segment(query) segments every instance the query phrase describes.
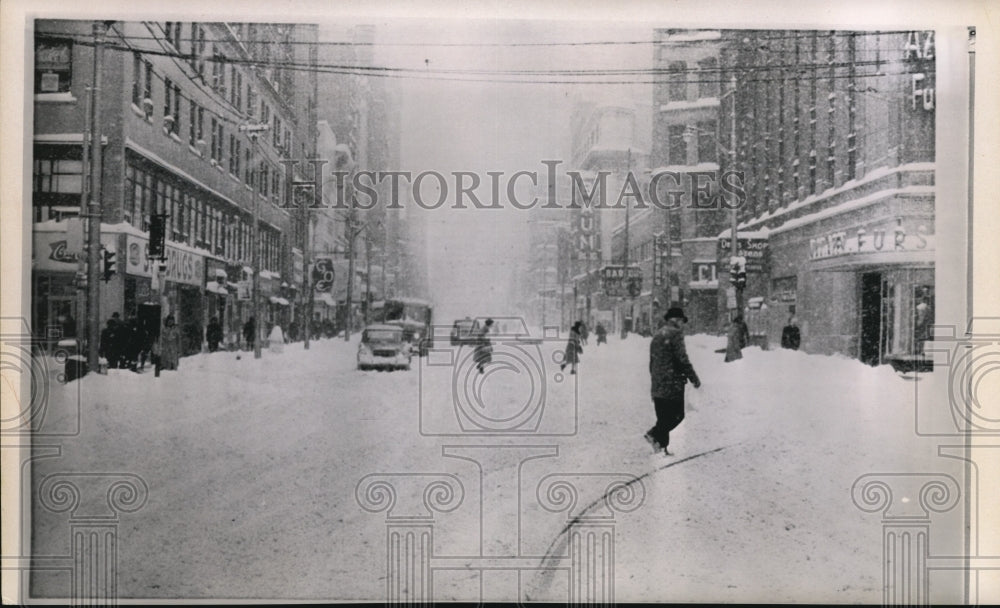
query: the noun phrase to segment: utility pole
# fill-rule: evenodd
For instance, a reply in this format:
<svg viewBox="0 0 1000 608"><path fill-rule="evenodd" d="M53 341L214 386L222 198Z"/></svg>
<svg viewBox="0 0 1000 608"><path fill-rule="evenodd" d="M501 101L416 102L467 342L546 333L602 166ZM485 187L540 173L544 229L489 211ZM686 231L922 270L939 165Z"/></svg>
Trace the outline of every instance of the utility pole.
<svg viewBox="0 0 1000 608"><path fill-rule="evenodd" d="M345 325L344 337L346 342L350 340L350 334L353 317L353 285L355 260L354 259L354 243L356 235L354 228L354 217L353 192L350 191L350 182L346 187L351 195L348 199L350 206L346 222L346 232L348 239L348 270L346 300Z"/></svg>
<svg viewBox="0 0 1000 608"><path fill-rule="evenodd" d="M101 131L99 105L99 95L102 83L103 59L103 48L109 23L96 20L93 24L94 52L93 71L93 85L90 92L90 194L87 216L88 229L87 248L88 267L87 271L88 321L88 369L96 371L99 367L100 313L100 283L102 200L102 164Z"/></svg>
<svg viewBox="0 0 1000 608"><path fill-rule="evenodd" d="M304 333L304 349L309 351L310 343L310 325L312 320L314 300L314 295L311 283L310 268L310 244L309 233L311 216L309 209L304 203L301 207L301 220L303 233L302 238L303 263L302 267L303 275L302 294L305 299L304 303L305 313L301 323ZM313 187L313 198L317 207L322 201L315 200L317 193ZM320 170L314 166L314 171Z"/></svg>
<svg viewBox="0 0 1000 608"><path fill-rule="evenodd" d="M734 74L731 79L731 91L732 97L731 110L731 131L730 170L734 170L736 165L736 77ZM733 205L731 216L731 256L735 258L738 254L737 238L738 234L738 222L737 207ZM743 307L743 288L738 284L735 286L737 315L741 314Z"/></svg>
<svg viewBox="0 0 1000 608"><path fill-rule="evenodd" d="M371 243L370 232L366 230L365 235L366 275L364 310L364 323L366 327L369 323L370 319L371 293Z"/></svg>
<svg viewBox="0 0 1000 608"><path fill-rule="evenodd" d="M629 273L629 253L630 205L627 197L626 199L624 243L623 261L624 273L624 282L626 289L626 294L623 299L628 304L631 309L631 299L628 295ZM625 178L627 181L631 168L631 148L629 147L627 153L627 168ZM623 339L627 336L628 330L625 321L626 316L623 316L622 321L621 336ZM630 310L629 316L632 314Z"/></svg>
<svg viewBox="0 0 1000 608"><path fill-rule="evenodd" d="M259 211L258 192L261 176L256 167L256 155L257 133L269 130L269 124L254 124L240 125L239 130L248 133L250 140L251 157L250 164L253 180L253 187L251 188L252 204L251 246L252 252L251 314L254 321L253 347L255 360L261 358L260 330L261 326L259 299L260 252L259 231Z"/></svg>
<svg viewBox="0 0 1000 608"><path fill-rule="evenodd" d="M729 273L735 297L735 310L730 318L731 324L742 314L743 304L743 290L738 277L734 275L738 250L738 220L737 207L733 206L731 210L730 251L731 255ZM729 171L735 170L736 164L736 76L732 75L731 88L725 95L731 95L731 122L729 160ZM728 335L728 349L739 355L741 351L740 341L742 337L739 331L730 328Z"/></svg>

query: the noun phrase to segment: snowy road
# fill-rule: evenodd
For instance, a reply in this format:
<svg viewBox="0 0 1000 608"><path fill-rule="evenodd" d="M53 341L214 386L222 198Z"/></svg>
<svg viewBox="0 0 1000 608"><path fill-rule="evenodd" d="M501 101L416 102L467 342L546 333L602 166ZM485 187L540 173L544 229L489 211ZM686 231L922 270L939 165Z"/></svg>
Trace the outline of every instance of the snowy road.
<svg viewBox="0 0 1000 608"><path fill-rule="evenodd" d="M869 472L961 469L937 457L933 446L912 432L912 384L885 368L872 369L847 359L748 349L744 360L726 365L718 353L720 337L689 336L689 354L705 385L688 391L688 415L672 440L673 459L652 456L641 434L654 422L647 367L648 340L636 337L585 350L577 385L555 365L557 344L543 344L529 357L497 351L491 375L464 383L463 352L450 361L430 359L408 372L359 372L354 369L355 344L322 339L305 352L299 343L257 360L224 352L182 359L179 372L136 374L118 371L51 388L46 425L72 415L79 391L83 425L79 436L60 440L61 455L34 461L35 490L49 474L99 471L137 474L148 486L148 500L138 512L122 515L118 527L119 595L124 598L386 599L387 524L404 515L427 514L427 502L449 503L434 512L433 554L450 565L434 572L435 600L511 599L519 584L504 572L478 570L484 559L524 558L522 563L563 565L567 522L600 497L610 483L639 477L636 502L615 513L614 586L615 600L881 602L881 532L879 516L861 512L850 500L856 478ZM69 552L66 514L53 512L35 503L33 553L55 555ZM519 587L533 599L566 600L567 581L562 571L526 572ZM544 400L544 415L534 435L511 437L482 432L532 423L529 402ZM58 573L36 573L34 595L63 594L67 580ZM391 506L358 484L389 477L397 495ZM455 386L473 396L459 404L472 424L463 426L455 421ZM567 478L577 491L575 506L563 502L562 486L541 484ZM423 491L436 479L458 493L430 496Z"/></svg>

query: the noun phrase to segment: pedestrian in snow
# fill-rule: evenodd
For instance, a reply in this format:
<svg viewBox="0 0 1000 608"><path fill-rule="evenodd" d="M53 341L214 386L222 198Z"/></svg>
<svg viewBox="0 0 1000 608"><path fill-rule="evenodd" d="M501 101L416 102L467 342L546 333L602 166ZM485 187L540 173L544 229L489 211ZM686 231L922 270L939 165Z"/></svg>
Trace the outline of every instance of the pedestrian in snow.
<svg viewBox="0 0 1000 608"><path fill-rule="evenodd" d="M603 324L599 322L595 329L595 333L597 337L597 341L596 344L599 345L603 343L606 344L607 331Z"/></svg>
<svg viewBox="0 0 1000 608"><path fill-rule="evenodd" d="M280 354L283 352L283 348L285 341L285 337L282 329L280 325L276 323L274 323L269 334L268 339L269 350L273 353Z"/></svg>
<svg viewBox="0 0 1000 608"><path fill-rule="evenodd" d="M579 331L581 340L580 341L581 345L586 345L589 337L589 329L587 325L582 320L577 323L581 326Z"/></svg>
<svg viewBox="0 0 1000 608"><path fill-rule="evenodd" d="M668 455L669 433L683 421L685 414L684 410L685 384L689 381L698 389L701 383L687 356L683 334L683 324L688 321L681 308L674 307L669 309L664 318L667 323L657 331L650 344L650 355L651 393L657 418L656 424L644 435L657 452L661 450Z"/></svg>
<svg viewBox="0 0 1000 608"><path fill-rule="evenodd" d="M801 337L800 330L797 324L796 318L793 314L789 319L788 324L782 329L781 344L782 348L796 350L800 347Z"/></svg>
<svg viewBox="0 0 1000 608"><path fill-rule="evenodd" d="M206 328L206 340L209 352L216 352L223 339L223 329L217 317L212 317L209 322Z"/></svg>
<svg viewBox="0 0 1000 608"><path fill-rule="evenodd" d="M181 347L180 342L180 332L175 323L175 319L172 314L168 314L161 329L160 334L153 347L154 359L157 369L157 374L159 370L178 370L180 351Z"/></svg>
<svg viewBox="0 0 1000 608"><path fill-rule="evenodd" d="M243 327L243 335L247 350L254 350L255 346L254 338L256 331L256 327L255 318L251 316L245 323Z"/></svg>
<svg viewBox="0 0 1000 608"><path fill-rule="evenodd" d="M142 345L140 340L138 319L130 315L121 326L121 338L122 348L121 367L126 368L132 371L138 371L137 365Z"/></svg>
<svg viewBox="0 0 1000 608"><path fill-rule="evenodd" d="M121 356L120 317L119 313L115 312L107 322L106 328L101 331L99 347L99 355L105 358L109 369L118 367Z"/></svg>
<svg viewBox="0 0 1000 608"><path fill-rule="evenodd" d="M576 374L580 356L583 352L582 343L582 321L577 321L571 328L565 351L563 362L561 365L561 370L565 369L567 365L571 366L570 374Z"/></svg>
<svg viewBox="0 0 1000 608"><path fill-rule="evenodd" d="M478 370L480 374L484 373L485 365L492 361L492 346L488 335L494 322L494 320L487 318L483 326L476 335L474 340L475 348L473 356Z"/></svg>
<svg viewBox="0 0 1000 608"><path fill-rule="evenodd" d="M741 350L746 347L749 342L749 330L741 315L737 315L729 325L725 362L729 362L743 358Z"/></svg>

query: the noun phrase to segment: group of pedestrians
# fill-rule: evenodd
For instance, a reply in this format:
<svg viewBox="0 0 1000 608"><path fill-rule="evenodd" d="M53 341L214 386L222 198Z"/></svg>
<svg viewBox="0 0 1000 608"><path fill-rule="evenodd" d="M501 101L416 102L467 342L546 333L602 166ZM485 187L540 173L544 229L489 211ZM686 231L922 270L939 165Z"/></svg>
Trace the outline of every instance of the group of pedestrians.
<svg viewBox="0 0 1000 608"><path fill-rule="evenodd" d="M138 372L143 371L148 360L159 369L177 369L180 352L180 333L172 314L164 319L162 327L155 329L147 327L134 316L122 321L120 313L114 312L100 335L99 355L105 359L109 369L127 369Z"/></svg>

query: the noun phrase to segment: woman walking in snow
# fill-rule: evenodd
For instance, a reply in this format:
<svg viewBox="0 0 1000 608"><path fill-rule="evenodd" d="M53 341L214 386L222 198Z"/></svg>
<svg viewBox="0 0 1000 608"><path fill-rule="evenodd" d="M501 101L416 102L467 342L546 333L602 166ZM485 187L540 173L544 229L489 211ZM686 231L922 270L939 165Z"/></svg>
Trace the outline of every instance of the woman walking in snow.
<svg viewBox="0 0 1000 608"><path fill-rule="evenodd" d="M564 370L567 365L571 366L570 374L576 374L580 356L583 352L581 331L582 321L577 321L571 328L565 351L563 363L561 365L561 370Z"/></svg>
<svg viewBox="0 0 1000 608"><path fill-rule="evenodd" d="M153 352L156 357L156 366L158 370L177 370L179 364L180 342L180 333L173 315L169 313L164 321L164 325L153 347Z"/></svg>

